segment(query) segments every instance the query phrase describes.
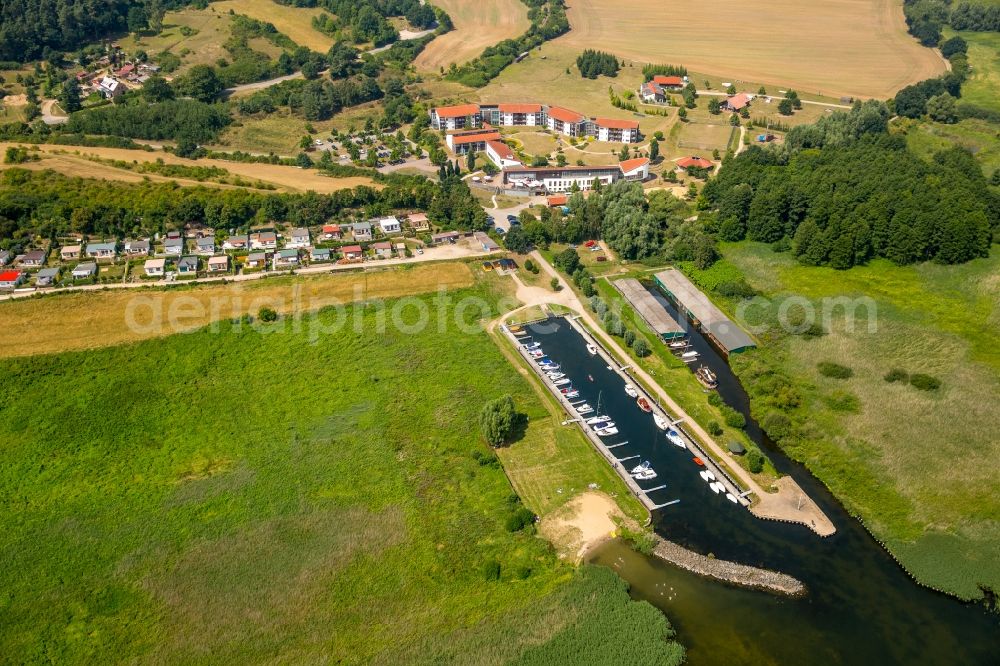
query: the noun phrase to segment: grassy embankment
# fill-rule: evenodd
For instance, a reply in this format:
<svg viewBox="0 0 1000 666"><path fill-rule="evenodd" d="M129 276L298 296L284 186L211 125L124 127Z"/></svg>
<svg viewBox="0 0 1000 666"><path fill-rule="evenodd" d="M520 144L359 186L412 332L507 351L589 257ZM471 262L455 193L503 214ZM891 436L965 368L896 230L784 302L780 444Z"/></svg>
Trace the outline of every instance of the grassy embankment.
<svg viewBox="0 0 1000 666"><path fill-rule="evenodd" d="M271 334L224 322L220 328L97 350L16 359L6 365L12 390L0 397L0 441L5 442L0 494L11 510L2 520L4 615L0 646L4 654L63 662L313 660L376 663L452 662L473 663L575 661L581 653L603 662L678 663L680 652L662 615L647 604L630 602L622 583L608 571L559 564L548 545L528 532L509 533L503 525L515 506L509 482L475 432L481 402L509 391L532 418L524 438L502 454L552 446L551 433L530 389L485 334L437 330L437 299L422 296L433 325L419 332L377 331L377 308L368 305L341 330L309 343L312 324L333 325L333 311L280 322ZM582 442L557 436L553 457L597 456ZM528 507L543 511L555 505L523 484ZM450 294L494 297L483 287ZM581 486L599 477L557 482Z"/></svg>
<svg viewBox="0 0 1000 666"><path fill-rule="evenodd" d="M765 246L750 243L724 246L725 266L744 274L750 284L771 299L793 294L806 298L821 314L822 298L872 298L877 307L877 330L869 331L864 309L858 309L854 333L847 331L843 307L833 313L829 332L819 338L769 331L761 348L737 356L734 366L750 393L756 414L791 456L804 462L892 551L909 570L923 582L967 598L980 597L979 584L1000 590L1000 488L995 470L1000 447L996 434L1000 405L992 396L1000 395L1000 255L958 266L920 265L900 268L882 260L846 271L800 266L788 254L775 254ZM897 367L909 373L925 373L941 380L940 389L921 391L905 381L887 382L884 376ZM822 375L818 364L830 361L850 368L852 376L842 379Z"/></svg>

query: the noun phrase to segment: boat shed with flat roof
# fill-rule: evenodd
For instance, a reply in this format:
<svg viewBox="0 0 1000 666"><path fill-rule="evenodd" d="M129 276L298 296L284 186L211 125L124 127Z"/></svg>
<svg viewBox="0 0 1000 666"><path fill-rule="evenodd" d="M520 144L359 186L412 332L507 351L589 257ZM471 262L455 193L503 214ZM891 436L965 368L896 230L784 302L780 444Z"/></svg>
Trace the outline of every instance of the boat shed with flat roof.
<svg viewBox="0 0 1000 666"><path fill-rule="evenodd" d="M679 309L684 311L727 355L757 346L753 339L716 306L684 275L676 269L668 269L654 274L654 281L677 305Z"/></svg>
<svg viewBox="0 0 1000 666"><path fill-rule="evenodd" d="M670 340L684 336L685 332L683 326L673 318L670 314L647 290L638 279L630 278L624 278L612 281L612 283L652 330L664 340Z"/></svg>

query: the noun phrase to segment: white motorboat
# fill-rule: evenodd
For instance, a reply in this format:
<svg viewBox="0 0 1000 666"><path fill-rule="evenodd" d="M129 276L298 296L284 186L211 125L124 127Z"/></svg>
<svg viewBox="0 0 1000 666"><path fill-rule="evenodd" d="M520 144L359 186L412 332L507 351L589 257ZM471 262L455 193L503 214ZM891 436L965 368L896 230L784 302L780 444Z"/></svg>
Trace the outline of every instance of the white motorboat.
<svg viewBox="0 0 1000 666"><path fill-rule="evenodd" d="M673 444L681 448L686 448L686 446L678 431L671 428L667 430L666 435L667 439Z"/></svg>
<svg viewBox="0 0 1000 666"><path fill-rule="evenodd" d="M548 371L554 371L560 369L560 365L556 363L550 361L542 362L540 359L539 363L539 367L543 370Z"/></svg>
<svg viewBox="0 0 1000 666"><path fill-rule="evenodd" d="M638 473L643 470L650 468L651 464L648 460L638 465L630 471L630 474L634 474Z"/></svg>
<svg viewBox="0 0 1000 666"><path fill-rule="evenodd" d="M592 355L597 355L598 351L597 347L595 345L587 343L586 347L588 352Z"/></svg>
<svg viewBox="0 0 1000 666"><path fill-rule="evenodd" d="M664 417L660 414L654 412L654 416L653 416L656 426L662 430L666 430L669 426L669 421Z"/></svg>
<svg viewBox="0 0 1000 666"><path fill-rule="evenodd" d="M605 437L610 436L618 434L619 430L612 425L610 426L604 427L596 429L595 432L598 436Z"/></svg>
<svg viewBox="0 0 1000 666"><path fill-rule="evenodd" d="M710 488L712 489L714 493L718 494L724 491L725 489L724 485L717 481L710 484Z"/></svg>
<svg viewBox="0 0 1000 666"><path fill-rule="evenodd" d="M682 339L671 342L668 344L669 348L674 349L678 349L686 347L691 343L686 339Z"/></svg>
<svg viewBox="0 0 1000 666"><path fill-rule="evenodd" d="M684 353L679 356L686 363L692 363L696 361L700 354L696 351L690 351Z"/></svg>
<svg viewBox="0 0 1000 666"><path fill-rule="evenodd" d="M578 390L571 390L564 394L566 398L574 398L579 397L580 394Z"/></svg>
<svg viewBox="0 0 1000 666"><path fill-rule="evenodd" d="M706 470L705 472L708 478L708 480L712 481L716 481L716 478L713 472L709 470Z"/></svg>
<svg viewBox="0 0 1000 666"><path fill-rule="evenodd" d="M570 383L570 380L566 378L561 378L553 381L553 384L557 386L565 385Z"/></svg>
<svg viewBox="0 0 1000 666"><path fill-rule="evenodd" d="M565 377L565 374L563 373L552 371L554 372L548 372L547 375L550 379L554 380L561 379Z"/></svg>
<svg viewBox="0 0 1000 666"><path fill-rule="evenodd" d="M703 470L699 472L699 476L706 482L710 482L709 472L704 470Z"/></svg>
<svg viewBox="0 0 1000 666"><path fill-rule="evenodd" d="M527 342L523 345L526 350L532 351L530 350L535 350L541 347L541 342Z"/></svg>
<svg viewBox="0 0 1000 666"><path fill-rule="evenodd" d="M592 425L597 424L603 422L611 422L611 417L606 415L598 415L600 416L593 417L586 420L587 425Z"/></svg>
<svg viewBox="0 0 1000 666"><path fill-rule="evenodd" d="M628 396L633 398L638 397L638 391L634 386L630 384L625 384L625 391Z"/></svg>
<svg viewBox="0 0 1000 666"><path fill-rule="evenodd" d="M576 407L576 411L580 414L585 414L593 412L594 408L588 404L584 404Z"/></svg>
<svg viewBox="0 0 1000 666"><path fill-rule="evenodd" d="M637 480L649 480L653 479L657 477L657 473L652 468L648 468L644 470L637 474L631 475Z"/></svg>
<svg viewBox="0 0 1000 666"><path fill-rule="evenodd" d="M536 351L531 351L527 352L530 357L534 359L538 359L544 356L544 352L540 350L534 350Z"/></svg>
<svg viewBox="0 0 1000 666"><path fill-rule="evenodd" d="M726 498L732 502L732 503L737 504L739 503L737 498L731 493L726 493Z"/></svg>

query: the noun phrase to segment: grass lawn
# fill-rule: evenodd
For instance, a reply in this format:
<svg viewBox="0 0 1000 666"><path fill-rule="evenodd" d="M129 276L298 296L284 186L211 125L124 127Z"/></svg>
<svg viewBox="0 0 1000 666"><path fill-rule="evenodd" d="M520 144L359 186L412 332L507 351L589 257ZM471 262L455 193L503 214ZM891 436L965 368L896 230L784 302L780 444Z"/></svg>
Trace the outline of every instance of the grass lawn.
<svg viewBox="0 0 1000 666"><path fill-rule="evenodd" d="M550 446L534 392L482 330L432 325L416 331L381 330L377 306L348 313L348 325L311 343L308 332L315 322L335 328L335 313L326 311L300 322L281 320L271 332L224 324L221 328L93 351L18 359L7 364L8 380L19 387L0 396L0 441L5 442L0 494L5 505L19 507L0 518L4 622L0 632L0 651L23 660L67 663L264 661L366 663L578 663L580 653L599 663L680 663L681 654L662 615L648 604L629 601L624 584L608 570L565 566L530 529L512 534L503 526L515 507L511 485L477 434L476 421L482 402L508 392L533 417L526 437L504 454ZM433 323L456 312L430 296L421 298ZM584 477L557 480L576 487L597 478L598 468L568 466ZM533 506L547 506L546 492L520 483ZM558 456L586 450L557 437ZM481 287L450 296L495 297Z"/></svg>
<svg viewBox="0 0 1000 666"><path fill-rule="evenodd" d="M842 309L835 312L827 335L812 339L772 331L761 334L765 342L760 349L739 355L735 366L751 394L757 415L766 419L778 399L799 434L781 441L787 453L802 461L841 498L921 581L966 597L979 597L978 583L1000 590L1000 536L996 518L1000 513L1000 478L995 473L1000 444L996 436L1000 402L983 397L1000 395L1000 253L959 266L921 265L900 268L882 260L846 271L801 266L786 254L774 254L767 246L747 243L724 246L725 260L768 297L794 294L804 297L821 311L823 297L871 297L877 308L877 330L870 331L862 309L853 332L847 331ZM893 368L932 375L941 381L940 389L922 392L905 382L889 383L882 378ZM819 374L818 363L827 361L848 366L854 373L849 379L833 379Z"/></svg>
<svg viewBox="0 0 1000 666"><path fill-rule="evenodd" d="M957 32L949 31L947 35L958 34L968 42L968 55L971 72L969 78L962 86L962 100L987 108L996 109L1000 106L1000 33L990 32Z"/></svg>
<svg viewBox="0 0 1000 666"><path fill-rule="evenodd" d="M151 58L164 51L168 51L181 58L182 66L169 76L175 76L183 73L192 66L198 64L214 64L220 58L230 59L230 55L222 46L231 35L231 18L226 12L220 11L216 5L212 5L206 10L189 9L168 12L164 15L162 31L156 35L140 35L136 37L134 33L130 33L119 40L124 50L131 53L141 49L146 51ZM182 28L192 29L193 34L186 36L180 32Z"/></svg>
<svg viewBox="0 0 1000 666"><path fill-rule="evenodd" d="M907 140L909 147L926 160L930 161L934 153L958 144L971 152L982 166L985 175L989 178L1000 166L1000 136L995 125L983 120L975 119L968 119L952 125L926 121L915 123L907 123Z"/></svg>
<svg viewBox="0 0 1000 666"><path fill-rule="evenodd" d="M690 122L683 124L678 140L678 148L692 149L696 151L709 152L717 150L724 154L735 128L727 123L716 122L718 124L703 124ZM739 131L737 127L735 131Z"/></svg>
<svg viewBox="0 0 1000 666"><path fill-rule="evenodd" d="M259 117L238 117L239 122L226 129L220 137L217 147L224 150L239 150L256 153L274 153L279 155L290 156L298 154L301 150L299 143L303 136L311 136L306 130L306 125L310 123L300 116L290 114L286 108L274 113ZM326 121L315 121L311 123L319 138L328 136L333 124L332 120Z"/></svg>

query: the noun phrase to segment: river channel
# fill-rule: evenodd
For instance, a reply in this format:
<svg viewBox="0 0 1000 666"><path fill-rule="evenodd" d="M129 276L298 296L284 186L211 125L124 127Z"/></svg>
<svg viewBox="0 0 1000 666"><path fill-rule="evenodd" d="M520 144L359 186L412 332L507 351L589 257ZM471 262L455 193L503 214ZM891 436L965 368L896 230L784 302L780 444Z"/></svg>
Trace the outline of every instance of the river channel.
<svg viewBox="0 0 1000 666"><path fill-rule="evenodd" d="M627 443L612 450L627 470L648 459L658 478L639 482L644 489L667 485L649 495L656 502L681 501L653 512L653 526L658 534L700 553L791 574L809 588L805 598L788 598L736 587L692 574L655 558L641 555L615 540L592 552L591 562L611 567L630 584L632 595L664 610L688 648L690 665L725 664L1000 664L1000 617L979 604L967 604L918 585L809 472L774 449L752 422L747 431L764 447L782 472L790 474L834 522L838 533L823 539L804 526L762 520L710 490L699 474L690 452L670 444L648 415L625 392L625 383L602 359L587 352L584 339L561 317L528 326L529 333L588 403L615 420L620 434L605 439L605 444ZM701 335L692 330L691 341L703 361L718 373L720 395L734 408L747 412L747 397L725 361Z"/></svg>

